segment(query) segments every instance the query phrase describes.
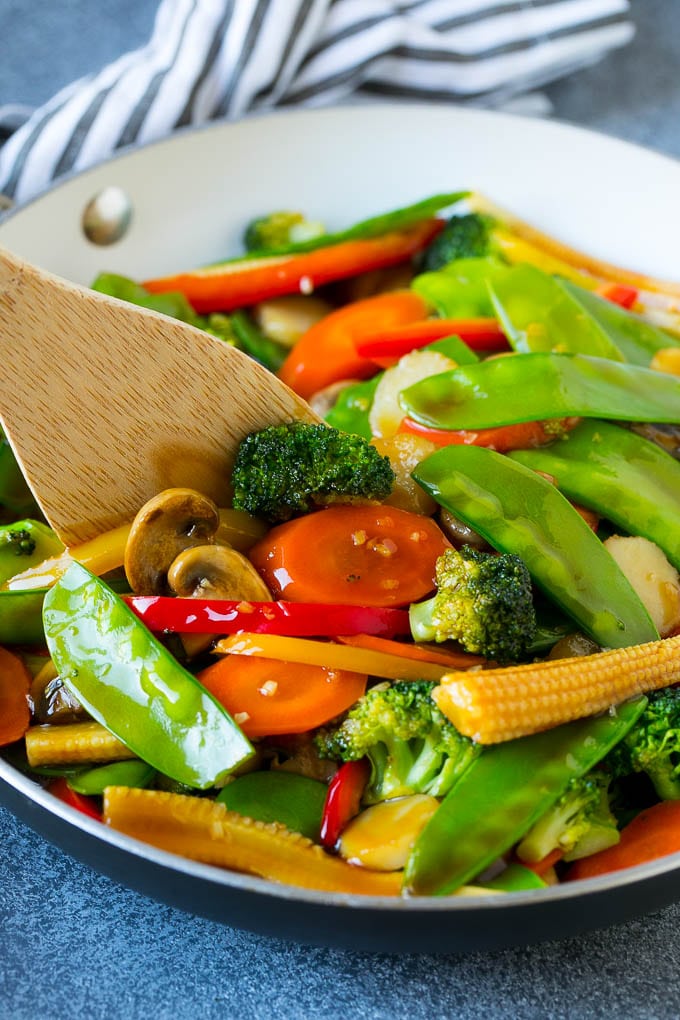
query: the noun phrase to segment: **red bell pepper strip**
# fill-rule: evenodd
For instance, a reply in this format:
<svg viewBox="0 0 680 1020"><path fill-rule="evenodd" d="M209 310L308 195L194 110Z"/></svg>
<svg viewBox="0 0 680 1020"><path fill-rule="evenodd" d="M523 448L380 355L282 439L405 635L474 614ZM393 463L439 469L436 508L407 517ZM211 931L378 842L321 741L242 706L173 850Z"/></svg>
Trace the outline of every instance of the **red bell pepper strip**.
<svg viewBox="0 0 680 1020"><path fill-rule="evenodd" d="M160 596L125 596L125 601L150 630L157 632L216 634L224 635L245 632L303 637L349 635L362 633L391 637L410 633L408 611L389 607L382 608L356 605L279 602L254 602Z"/></svg>
<svg viewBox="0 0 680 1020"><path fill-rule="evenodd" d="M382 358L397 359L412 351L449 336L458 336L474 351L494 351L509 347L508 341L496 318L458 319L436 318L383 329L376 329L357 338L355 345L358 354L369 359Z"/></svg>
<svg viewBox="0 0 680 1020"><path fill-rule="evenodd" d="M431 217L405 229L388 233L378 237L346 241L304 253L240 259L146 281L142 284L150 293L183 292L197 313L225 312L251 305L266 299L296 292L309 293L321 285L365 272L398 264L405 261L427 245L442 228L445 222Z"/></svg>
<svg viewBox="0 0 680 1020"><path fill-rule="evenodd" d="M635 304L638 299L639 293L638 289L628 285L617 283L606 283L597 289L597 293L602 297L624 308L629 309Z"/></svg>
<svg viewBox="0 0 680 1020"><path fill-rule="evenodd" d="M320 843L328 849L335 848L344 829L351 819L359 813L362 795L370 774L370 764L367 758L344 763L338 770L329 785L322 815L320 830Z"/></svg>
<svg viewBox="0 0 680 1020"><path fill-rule="evenodd" d="M485 429L474 430L458 430L442 429L423 425L406 416L400 423L399 432L416 435L427 439L439 447L451 445L471 445L491 448L501 453L543 445L552 441L560 434L560 429L555 429L555 422L532 421ZM560 428L566 430L574 427L578 419L560 419Z"/></svg>
<svg viewBox="0 0 680 1020"><path fill-rule="evenodd" d="M76 792L70 788L65 778L57 778L50 783L48 788L50 793L66 804L74 808L85 815L98 821L102 821L102 816L94 799Z"/></svg>
<svg viewBox="0 0 680 1020"><path fill-rule="evenodd" d="M351 379L366 379L376 374L378 369L374 361L357 354L356 340L369 331L389 328L422 320L428 313L427 303L414 290L399 290L380 294L348 304L335 310L311 327L294 346L278 371L279 378L305 399L334 382Z"/></svg>

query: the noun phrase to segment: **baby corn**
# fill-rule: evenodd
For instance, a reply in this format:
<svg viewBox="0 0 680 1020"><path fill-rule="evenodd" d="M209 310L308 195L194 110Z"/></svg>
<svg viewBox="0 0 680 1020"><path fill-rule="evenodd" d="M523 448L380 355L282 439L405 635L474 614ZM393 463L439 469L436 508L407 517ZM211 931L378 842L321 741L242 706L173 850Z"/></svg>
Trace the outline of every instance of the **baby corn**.
<svg viewBox="0 0 680 1020"><path fill-rule="evenodd" d="M123 787L107 787L104 796L104 822L113 828L165 850L202 862L260 876L277 882L333 892L395 896L400 893L401 877L400 873L383 873L352 865L337 857L333 857L302 835L291 832L281 825L256 821L228 810L223 804L191 796Z"/></svg>
<svg viewBox="0 0 680 1020"><path fill-rule="evenodd" d="M136 757L135 753L128 748L103 726L95 721L60 725L33 726L26 732L26 751L29 764L33 767L52 765L113 761Z"/></svg>
<svg viewBox="0 0 680 1020"><path fill-rule="evenodd" d="M432 695L438 706L461 733L482 744L498 743L545 730L576 719L600 713L636 695L680 682L680 635L662 640L586 656L493 669L450 673L444 676Z"/></svg>

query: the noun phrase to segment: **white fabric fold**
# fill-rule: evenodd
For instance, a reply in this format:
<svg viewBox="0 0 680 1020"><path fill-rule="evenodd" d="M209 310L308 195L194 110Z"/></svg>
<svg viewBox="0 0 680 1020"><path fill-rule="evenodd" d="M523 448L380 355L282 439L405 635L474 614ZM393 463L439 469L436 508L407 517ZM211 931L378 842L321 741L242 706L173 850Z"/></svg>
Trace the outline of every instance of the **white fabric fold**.
<svg viewBox="0 0 680 1020"><path fill-rule="evenodd" d="M70 84L30 116L0 149L0 191L21 204L46 189L60 176L87 168L126 146L154 141L180 128L218 118L233 118L283 105L321 105L371 97L465 102L477 105L496 106L588 64L633 38L627 0L208 0L161 0L149 44L118 59L97 73Z"/></svg>

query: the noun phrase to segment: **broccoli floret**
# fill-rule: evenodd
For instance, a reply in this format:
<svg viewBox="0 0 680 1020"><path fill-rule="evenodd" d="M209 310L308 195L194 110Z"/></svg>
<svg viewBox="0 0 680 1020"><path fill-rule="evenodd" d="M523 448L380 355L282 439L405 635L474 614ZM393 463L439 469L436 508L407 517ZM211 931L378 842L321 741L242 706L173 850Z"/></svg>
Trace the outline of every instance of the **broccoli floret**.
<svg viewBox="0 0 680 1020"><path fill-rule="evenodd" d="M36 547L36 541L29 531L23 528L5 528L0 534L0 543L11 548L12 551L18 556L30 556L34 551Z"/></svg>
<svg viewBox="0 0 680 1020"><path fill-rule="evenodd" d="M315 425L299 422L270 427L247 436L239 446L233 471L234 507L273 522L281 522L332 503L355 503L380 502L389 495L395 477L388 457L383 456L365 439L325 425Z"/></svg>
<svg viewBox="0 0 680 1020"><path fill-rule="evenodd" d="M517 847L517 854L520 859L528 863L539 861L557 848L563 851L565 860L570 861L602 850L619 842L617 821L610 808L608 791L612 776L606 769L596 768L584 776L572 779L564 792L545 814L541 816Z"/></svg>
<svg viewBox="0 0 680 1020"><path fill-rule="evenodd" d="M536 620L530 575L523 561L516 555L503 553L498 555L463 546L460 550L449 548L439 558L436 565L437 594L425 602L412 604L410 608L410 622L412 637L417 641L457 641L468 651L502 663L518 661L524 656L535 635Z"/></svg>
<svg viewBox="0 0 680 1020"><path fill-rule="evenodd" d="M320 730L316 737L317 748L321 757L345 762L368 757L371 765L371 775L362 800L368 804L417 793L443 797L480 752L480 747L459 733L438 708L430 696L435 683L427 681L404 682L376 686L362 697L337 728Z"/></svg>
<svg viewBox="0 0 680 1020"><path fill-rule="evenodd" d="M434 271L457 259L482 257L492 254L491 234L493 221L490 217L475 213L461 215L453 215L446 225L430 244L423 253L421 267L422 272Z"/></svg>
<svg viewBox="0 0 680 1020"><path fill-rule="evenodd" d="M323 235L325 231L323 224L309 220L299 211L276 211L264 216L253 219L246 227L243 238L245 247L248 252L263 252L280 250L299 243L312 240Z"/></svg>
<svg viewBox="0 0 680 1020"><path fill-rule="evenodd" d="M636 723L623 739L607 756L605 762L616 778L626 777L634 773L645 773L649 778L658 796L665 800L680 799L680 687L669 687L647 694L648 705Z"/></svg>

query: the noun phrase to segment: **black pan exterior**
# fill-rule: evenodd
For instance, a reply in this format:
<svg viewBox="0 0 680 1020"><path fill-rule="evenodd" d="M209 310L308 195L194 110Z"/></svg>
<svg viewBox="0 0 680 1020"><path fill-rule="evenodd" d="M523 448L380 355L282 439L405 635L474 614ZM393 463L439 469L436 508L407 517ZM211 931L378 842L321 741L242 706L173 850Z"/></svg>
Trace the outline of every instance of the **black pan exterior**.
<svg viewBox="0 0 680 1020"><path fill-rule="evenodd" d="M642 915L680 899L680 855L676 854L659 862L591 881L530 892L488 896L394 901L366 897L331 895L282 886L188 861L115 833L54 800L54 806L41 802L52 797L1 762L0 801L34 830L67 853L114 880L161 902L236 928L313 945L395 954L416 953L461 954L562 939Z"/></svg>

